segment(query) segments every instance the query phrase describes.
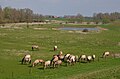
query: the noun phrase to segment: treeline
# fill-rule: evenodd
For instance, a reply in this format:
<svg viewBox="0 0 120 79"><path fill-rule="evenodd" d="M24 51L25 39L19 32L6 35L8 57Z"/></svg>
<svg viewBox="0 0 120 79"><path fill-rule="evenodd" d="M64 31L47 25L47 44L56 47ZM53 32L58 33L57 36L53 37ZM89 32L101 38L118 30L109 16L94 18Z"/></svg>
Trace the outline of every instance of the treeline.
<svg viewBox="0 0 120 79"><path fill-rule="evenodd" d="M12 23L25 22L29 22L27 23L32 22L35 20L39 21L43 21L41 19L44 17L42 15L33 13L33 11L31 9L27 8L23 9L19 9L8 7L2 8L0 5L0 23Z"/></svg>
<svg viewBox="0 0 120 79"><path fill-rule="evenodd" d="M120 20L120 13L118 12L114 12L112 13L95 13L93 14L93 18L95 22L99 22L108 23L113 21Z"/></svg>
<svg viewBox="0 0 120 79"><path fill-rule="evenodd" d="M83 22L83 21L86 22L84 21L89 22L94 22L99 23L100 22L105 23L109 23L113 21L120 20L120 13L118 12L115 12L111 13L94 13L92 17L85 17L80 14L69 16L64 16L64 18L70 19L73 21L76 19L76 21ZM71 19L71 18L72 18L73 19Z"/></svg>
<svg viewBox="0 0 120 79"><path fill-rule="evenodd" d="M98 22L107 23L117 20L120 20L120 14L119 12L107 13L94 13L92 17L89 17L83 16L79 13L76 15L71 15L73 16L69 15L65 15L64 17L60 17L49 15L44 16L40 14L36 14L30 9L29 8L19 9L8 7L2 8L0 5L0 23L12 23L27 22L27 23L34 22L42 22L46 20L44 19L50 20L54 20L52 19L59 20L63 20L69 22L79 22L77 23L82 22L93 22L100 23Z"/></svg>

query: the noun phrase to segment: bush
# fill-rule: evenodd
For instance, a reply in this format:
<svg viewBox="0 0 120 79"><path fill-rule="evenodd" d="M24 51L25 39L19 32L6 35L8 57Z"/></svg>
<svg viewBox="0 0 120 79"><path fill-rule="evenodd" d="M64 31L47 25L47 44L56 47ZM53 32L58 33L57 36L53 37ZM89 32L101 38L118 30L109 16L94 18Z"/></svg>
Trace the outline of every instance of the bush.
<svg viewBox="0 0 120 79"><path fill-rule="evenodd" d="M83 29L82 33L83 32L88 32L88 29Z"/></svg>

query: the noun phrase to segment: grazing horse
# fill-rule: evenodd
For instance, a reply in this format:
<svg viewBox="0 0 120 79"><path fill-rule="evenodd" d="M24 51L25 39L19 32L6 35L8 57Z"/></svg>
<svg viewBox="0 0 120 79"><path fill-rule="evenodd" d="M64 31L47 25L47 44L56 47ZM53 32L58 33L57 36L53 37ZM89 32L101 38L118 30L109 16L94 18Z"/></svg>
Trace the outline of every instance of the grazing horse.
<svg viewBox="0 0 120 79"><path fill-rule="evenodd" d="M64 55L58 55L59 60L64 60Z"/></svg>
<svg viewBox="0 0 120 79"><path fill-rule="evenodd" d="M94 61L96 57L94 53L92 56L93 61Z"/></svg>
<svg viewBox="0 0 120 79"><path fill-rule="evenodd" d="M25 65L28 61L30 65L31 61L31 55L28 54L24 56L22 60L22 64L24 64L25 62Z"/></svg>
<svg viewBox="0 0 120 79"><path fill-rule="evenodd" d="M59 48L57 46L54 46L54 51L55 51Z"/></svg>
<svg viewBox="0 0 120 79"><path fill-rule="evenodd" d="M110 55L110 52L106 51L108 52L104 52L102 56L104 58L105 58Z"/></svg>
<svg viewBox="0 0 120 79"><path fill-rule="evenodd" d="M37 59L32 63L32 67L34 67L40 63L43 64L44 62L45 61L41 59Z"/></svg>
<svg viewBox="0 0 120 79"><path fill-rule="evenodd" d="M58 59L59 61L59 57L57 55L53 55L53 57L51 61L50 65L54 64ZM54 68L54 65L53 66Z"/></svg>
<svg viewBox="0 0 120 79"><path fill-rule="evenodd" d="M60 51L57 56L58 56L59 60L63 60L64 58L64 56L62 51Z"/></svg>
<svg viewBox="0 0 120 79"><path fill-rule="evenodd" d="M36 49L39 50L39 46L37 45L33 45L32 48L32 50Z"/></svg>
<svg viewBox="0 0 120 79"><path fill-rule="evenodd" d="M87 61L90 62L92 61L92 56L87 56Z"/></svg>
<svg viewBox="0 0 120 79"><path fill-rule="evenodd" d="M64 61L68 61L67 60L70 55L71 54L67 54L65 55L64 56Z"/></svg>
<svg viewBox="0 0 120 79"><path fill-rule="evenodd" d="M45 68L50 67L51 61L49 60L47 61L45 61L43 67L43 69L47 69Z"/></svg>
<svg viewBox="0 0 120 79"><path fill-rule="evenodd" d="M76 59L74 55L69 55L68 59L67 60L67 66L69 62L70 65L74 65L76 61Z"/></svg>
<svg viewBox="0 0 120 79"><path fill-rule="evenodd" d="M58 67L60 66L58 65L62 65L62 61L60 60L58 60L54 62L53 67L53 68Z"/></svg>
<svg viewBox="0 0 120 79"><path fill-rule="evenodd" d="M84 55L82 55L78 58L80 59L78 60L83 62L84 59L84 63L87 59L87 56L83 54Z"/></svg>

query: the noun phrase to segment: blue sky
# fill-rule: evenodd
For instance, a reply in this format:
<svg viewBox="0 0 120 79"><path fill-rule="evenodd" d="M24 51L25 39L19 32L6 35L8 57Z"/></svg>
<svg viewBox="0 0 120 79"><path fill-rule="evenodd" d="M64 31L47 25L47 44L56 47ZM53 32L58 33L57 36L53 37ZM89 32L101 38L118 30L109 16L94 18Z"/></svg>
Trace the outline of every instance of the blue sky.
<svg viewBox="0 0 120 79"><path fill-rule="evenodd" d="M45 15L55 15L59 16L68 15L75 15L79 13L83 15L84 16L92 16L94 12L95 13L103 12L101 13L109 12L107 13L114 12L120 12L120 0L0 0L0 5L3 7L9 6L13 8L28 8L32 9L35 13L37 13Z"/></svg>

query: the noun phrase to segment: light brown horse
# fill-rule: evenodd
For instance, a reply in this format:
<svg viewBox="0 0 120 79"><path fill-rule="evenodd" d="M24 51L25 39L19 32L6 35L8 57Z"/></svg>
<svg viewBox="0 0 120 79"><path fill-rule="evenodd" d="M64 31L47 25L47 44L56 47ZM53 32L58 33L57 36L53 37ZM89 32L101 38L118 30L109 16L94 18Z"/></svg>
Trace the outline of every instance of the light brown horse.
<svg viewBox="0 0 120 79"><path fill-rule="evenodd" d="M62 65L62 61L60 60L56 60L58 61L55 61L53 65L55 65L52 67L56 68L54 67L59 67L59 65Z"/></svg>
<svg viewBox="0 0 120 79"><path fill-rule="evenodd" d="M37 45L33 45L32 48L32 50L36 50L34 49L39 50L39 46Z"/></svg>
<svg viewBox="0 0 120 79"><path fill-rule="evenodd" d="M41 59L37 59L32 63L32 67L36 67L35 66L41 63L42 65L44 62L45 61Z"/></svg>
<svg viewBox="0 0 120 79"><path fill-rule="evenodd" d="M43 65L43 67L45 70L48 66L49 68L51 64L51 61L49 60L47 61L45 61Z"/></svg>

